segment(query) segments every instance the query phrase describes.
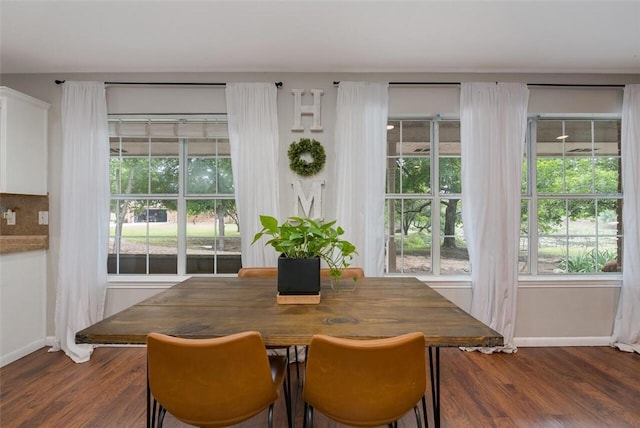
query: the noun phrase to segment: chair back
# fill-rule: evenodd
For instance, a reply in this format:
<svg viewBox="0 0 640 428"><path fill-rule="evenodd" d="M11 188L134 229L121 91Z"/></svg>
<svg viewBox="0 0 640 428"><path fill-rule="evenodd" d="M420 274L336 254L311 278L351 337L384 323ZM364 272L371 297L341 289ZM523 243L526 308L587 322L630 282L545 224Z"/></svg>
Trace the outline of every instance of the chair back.
<svg viewBox="0 0 640 428"><path fill-rule="evenodd" d="M277 267L244 267L239 269L238 273L238 277L249 277L272 278L277 278L278 271ZM349 267L347 268L341 269L343 278L364 278L365 274L363 269L359 267ZM328 278L330 275L330 268L321 268L320 274L321 278Z"/></svg>
<svg viewBox="0 0 640 428"><path fill-rule="evenodd" d="M385 425L400 419L418 403L425 394L426 384L425 340L423 334L416 332L392 338L369 340L344 339L322 335L315 335L310 342L306 371L306 376L303 394L305 403L337 422L353 426L374 426Z"/></svg>
<svg viewBox="0 0 640 428"><path fill-rule="evenodd" d="M278 388L272 377L270 365L260 333L255 331L235 334L220 338L204 339L190 339L178 338L156 333L149 333L147 340L149 388L154 398L170 413L185 423L202 427L220 427L233 425L250 418L267 408L278 399Z"/></svg>
<svg viewBox="0 0 640 428"><path fill-rule="evenodd" d="M278 273L277 267L248 267L244 268L240 268L238 272L238 277L248 277L271 278L277 278L277 271Z"/></svg>

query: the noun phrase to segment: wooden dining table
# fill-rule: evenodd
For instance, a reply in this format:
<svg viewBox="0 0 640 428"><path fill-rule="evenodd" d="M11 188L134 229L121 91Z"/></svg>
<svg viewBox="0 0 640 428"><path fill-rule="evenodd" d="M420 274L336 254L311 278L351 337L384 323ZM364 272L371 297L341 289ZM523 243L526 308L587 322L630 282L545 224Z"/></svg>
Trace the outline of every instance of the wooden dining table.
<svg viewBox="0 0 640 428"><path fill-rule="evenodd" d="M202 338L219 337L252 329L261 333L266 345L277 347L309 344L314 333L354 339L374 339L391 337L415 331L423 333L429 350L430 371L435 425L440 426L440 347L491 347L503 345L503 336L463 310L415 277L370 277L358 279L355 291L334 292L326 279L322 281L320 304L278 304L276 300L276 278L192 277L172 287L76 333L76 343L101 344L145 344L147 333L154 332L185 338ZM349 277L340 281L353 281Z"/></svg>

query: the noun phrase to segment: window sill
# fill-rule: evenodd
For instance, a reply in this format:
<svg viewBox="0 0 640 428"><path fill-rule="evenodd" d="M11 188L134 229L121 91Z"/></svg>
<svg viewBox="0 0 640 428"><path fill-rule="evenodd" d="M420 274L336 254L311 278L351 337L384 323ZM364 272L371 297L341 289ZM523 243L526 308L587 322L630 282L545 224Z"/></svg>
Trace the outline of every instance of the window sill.
<svg viewBox="0 0 640 428"><path fill-rule="evenodd" d="M567 287L586 288L619 288L622 283L622 274L601 274L597 275L540 275L536 276L524 275L518 277L519 288L562 288ZM155 288L159 286L167 288L196 275L187 275L183 276L173 275L110 275L107 280L110 288L150 286ZM455 275L439 276L399 274L391 274L386 277L415 277L421 281L437 288L471 288L471 279L469 275ZM214 277L235 277L237 274L221 274Z"/></svg>

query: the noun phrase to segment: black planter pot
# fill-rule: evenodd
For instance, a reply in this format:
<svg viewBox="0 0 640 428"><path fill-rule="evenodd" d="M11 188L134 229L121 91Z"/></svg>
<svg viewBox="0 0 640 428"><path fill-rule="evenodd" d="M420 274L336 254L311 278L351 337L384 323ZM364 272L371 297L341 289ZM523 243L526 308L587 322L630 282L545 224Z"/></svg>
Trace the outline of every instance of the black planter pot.
<svg viewBox="0 0 640 428"><path fill-rule="evenodd" d="M287 258L281 255L278 259L278 292L282 295L311 295L320 293L320 260L318 257L314 258Z"/></svg>

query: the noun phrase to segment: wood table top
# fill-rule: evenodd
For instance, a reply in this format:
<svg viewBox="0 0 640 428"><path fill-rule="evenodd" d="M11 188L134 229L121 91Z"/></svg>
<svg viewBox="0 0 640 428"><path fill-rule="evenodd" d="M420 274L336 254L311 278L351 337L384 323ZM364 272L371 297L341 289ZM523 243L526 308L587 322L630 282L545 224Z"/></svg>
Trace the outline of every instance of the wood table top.
<svg viewBox="0 0 640 428"><path fill-rule="evenodd" d="M313 305L290 304L286 305L276 303L276 278L227 278L193 277L76 333L76 343L105 344L145 344L147 333L154 332L188 338L204 338L224 336L242 331L255 330L260 332L267 346L308 345L314 333L358 339L371 339L389 337L415 331L423 332L428 346L501 346L504 338L498 333L470 315L416 278L405 277L359 278L356 291L333 293L328 280L322 280L321 303Z"/></svg>

